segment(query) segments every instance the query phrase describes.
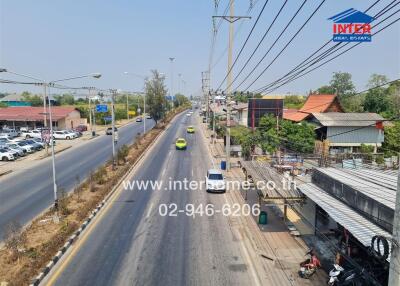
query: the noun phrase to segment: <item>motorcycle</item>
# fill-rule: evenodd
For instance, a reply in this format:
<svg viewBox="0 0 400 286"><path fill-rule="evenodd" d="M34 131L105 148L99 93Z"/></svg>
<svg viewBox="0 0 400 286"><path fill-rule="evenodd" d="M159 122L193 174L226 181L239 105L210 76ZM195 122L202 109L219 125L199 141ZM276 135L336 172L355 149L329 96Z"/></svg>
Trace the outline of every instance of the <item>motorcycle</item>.
<svg viewBox="0 0 400 286"><path fill-rule="evenodd" d="M310 256L310 257L304 261L300 263L300 269L298 273L301 278L308 279L312 276L321 265L321 264L319 260L312 249L310 251L305 254Z"/></svg>
<svg viewBox="0 0 400 286"><path fill-rule="evenodd" d="M360 286L365 285L362 281L362 277L358 274L356 270L352 269L347 271L342 267L337 264L333 264L334 268L329 272L329 276L328 285L331 286Z"/></svg>

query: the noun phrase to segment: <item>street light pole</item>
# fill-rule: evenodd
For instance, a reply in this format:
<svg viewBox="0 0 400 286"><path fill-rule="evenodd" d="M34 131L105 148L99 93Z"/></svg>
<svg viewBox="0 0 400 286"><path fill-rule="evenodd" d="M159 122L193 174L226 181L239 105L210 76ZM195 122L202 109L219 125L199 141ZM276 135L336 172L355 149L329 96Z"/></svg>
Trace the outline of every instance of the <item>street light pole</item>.
<svg viewBox="0 0 400 286"><path fill-rule="evenodd" d="M173 62L175 58L174 57L170 57L169 59L171 63L171 72L170 70L171 76L171 92L170 90L171 100L174 96L174 90L173 92L174 87L173 74Z"/></svg>
<svg viewBox="0 0 400 286"><path fill-rule="evenodd" d="M143 109L144 109L143 111L144 119L143 118L144 126L143 136L146 132L146 94L143 94L143 98L144 104Z"/></svg>
<svg viewBox="0 0 400 286"><path fill-rule="evenodd" d="M126 97L126 102L127 116L128 121L129 119L129 104L128 100L129 96L127 92Z"/></svg>
<svg viewBox="0 0 400 286"><path fill-rule="evenodd" d="M50 131L51 152L52 162L53 183L54 202L54 206L56 213L55 215L57 220L58 202L58 198L57 187L56 178L55 159L54 144L53 125L52 116L51 103L50 96L49 96L45 93L45 97L49 98L48 99L48 107ZM45 88L45 92L47 90L50 95L50 84L46 83L44 84Z"/></svg>
<svg viewBox="0 0 400 286"><path fill-rule="evenodd" d="M116 92L116 90L110 90L111 92L111 102L112 122L112 169L114 170L116 165L115 162L115 124L115 123L114 104Z"/></svg>

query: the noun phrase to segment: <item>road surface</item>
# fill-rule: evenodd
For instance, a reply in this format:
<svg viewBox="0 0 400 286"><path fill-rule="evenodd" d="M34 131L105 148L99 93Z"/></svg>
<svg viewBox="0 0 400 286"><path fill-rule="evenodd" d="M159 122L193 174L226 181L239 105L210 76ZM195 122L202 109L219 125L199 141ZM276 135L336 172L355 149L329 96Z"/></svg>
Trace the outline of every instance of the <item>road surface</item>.
<svg viewBox="0 0 400 286"><path fill-rule="evenodd" d="M210 217L204 216L191 217L181 214L175 216L161 216L159 212L160 204L176 203L179 209L184 209L186 204L197 205L211 203L219 210L226 201L226 194L212 194L197 190L190 191L172 189L150 190L136 190L122 190L110 203L89 231L72 248L70 253L61 260L43 283L45 285L147 285L175 286L180 285L254 285L252 270L246 260L246 256L240 241L231 231L229 218L219 214ZM130 180L144 181L153 180L163 181L176 180L204 180L206 170L212 167L204 141L199 133L186 134L186 127L191 124L199 131L200 127L195 124L195 113L190 117L182 115L177 118L160 139L134 174ZM184 151L176 151L174 143L177 137L187 137L188 149Z"/></svg>
<svg viewBox="0 0 400 286"><path fill-rule="evenodd" d="M31 169L16 173L2 180L0 184L0 240L4 239L3 238L5 226L10 222L17 222L23 225L31 220L52 204L54 198L53 193L53 183L51 163L51 158L47 158L42 162ZM64 189L66 191L71 190L76 184L77 175L82 182L90 172L106 162L112 156L111 140L111 136L102 135L76 148L71 148L61 153L56 155L56 166L58 190ZM143 133L143 123L132 122L119 129L119 139L118 146L132 143L138 132ZM154 120L146 120L146 128L152 128L154 125Z"/></svg>

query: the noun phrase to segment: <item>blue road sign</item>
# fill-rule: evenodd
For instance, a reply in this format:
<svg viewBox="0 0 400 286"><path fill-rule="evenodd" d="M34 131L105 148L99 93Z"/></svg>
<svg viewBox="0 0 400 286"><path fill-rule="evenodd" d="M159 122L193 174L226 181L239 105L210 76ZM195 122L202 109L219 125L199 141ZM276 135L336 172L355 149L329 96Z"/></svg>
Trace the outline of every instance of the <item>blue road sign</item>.
<svg viewBox="0 0 400 286"><path fill-rule="evenodd" d="M105 121L112 121L112 117L111 116L107 116L103 118Z"/></svg>
<svg viewBox="0 0 400 286"><path fill-rule="evenodd" d="M108 108L108 106L103 104L97 104L96 107L96 112L107 112Z"/></svg>

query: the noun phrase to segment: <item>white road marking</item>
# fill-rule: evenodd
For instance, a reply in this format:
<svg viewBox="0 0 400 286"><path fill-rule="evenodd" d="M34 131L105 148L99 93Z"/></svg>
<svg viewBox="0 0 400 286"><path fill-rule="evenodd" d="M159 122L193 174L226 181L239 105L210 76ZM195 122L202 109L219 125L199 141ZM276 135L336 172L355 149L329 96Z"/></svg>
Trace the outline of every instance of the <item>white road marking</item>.
<svg viewBox="0 0 400 286"><path fill-rule="evenodd" d="M150 215L152 211L154 205L152 202L147 213L146 219L147 218L150 216Z"/></svg>

